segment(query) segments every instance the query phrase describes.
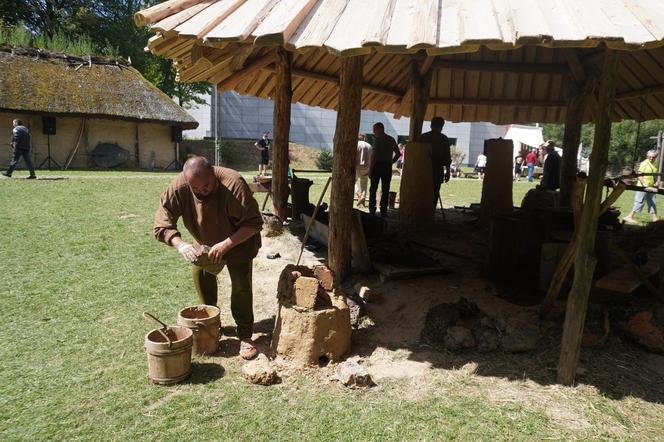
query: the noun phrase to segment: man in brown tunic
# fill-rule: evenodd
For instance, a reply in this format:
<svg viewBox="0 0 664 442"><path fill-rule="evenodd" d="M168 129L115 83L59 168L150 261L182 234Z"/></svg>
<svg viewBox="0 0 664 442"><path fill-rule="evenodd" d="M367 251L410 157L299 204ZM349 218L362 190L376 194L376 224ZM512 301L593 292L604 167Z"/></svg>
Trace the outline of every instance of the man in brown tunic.
<svg viewBox="0 0 664 442"><path fill-rule="evenodd" d="M252 263L261 245L260 231L262 227L262 219L257 203L243 178L235 171L227 168L215 167L204 157L195 156L185 162L182 173L178 175L161 196L160 206L155 215L154 235L158 240L174 247L186 261L191 262L194 284L201 301L208 305L217 305L217 282L216 275L195 264L200 254L200 248L183 241L176 226L179 217L198 245L209 245L208 259L214 264L226 263L231 280L231 311L237 326L237 333L240 340L240 356L248 360L256 356L257 351L251 339L253 327Z"/></svg>

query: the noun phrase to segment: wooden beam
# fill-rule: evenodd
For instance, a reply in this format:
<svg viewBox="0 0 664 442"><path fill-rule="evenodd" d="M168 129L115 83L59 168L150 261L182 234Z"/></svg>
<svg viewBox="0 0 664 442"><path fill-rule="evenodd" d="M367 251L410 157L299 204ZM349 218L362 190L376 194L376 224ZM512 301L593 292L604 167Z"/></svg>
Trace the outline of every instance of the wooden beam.
<svg viewBox="0 0 664 442"><path fill-rule="evenodd" d="M575 272L572 288L568 297L557 377L559 383L570 385L574 382L578 363L589 295L596 263L594 252L600 206L604 180L608 163L608 152L611 134L611 119L615 98L615 87L617 79L618 52L606 49L599 90L597 118L595 122L595 132L588 184L581 216L577 250L574 265Z"/></svg>
<svg viewBox="0 0 664 442"><path fill-rule="evenodd" d="M410 106L412 101L412 95L413 93L412 86L409 86L409 88L401 99L398 109L394 113L394 118L399 119L403 116ZM419 72L420 76L428 75L434 62L437 57L428 57L421 61L419 68Z"/></svg>
<svg viewBox="0 0 664 442"><path fill-rule="evenodd" d="M422 70L416 61L412 59L410 67L410 83L409 92L411 92L410 104L410 116L409 139L412 141L419 141L422 134L422 128L429 99L431 86L432 72L427 68ZM427 66L431 66L430 62Z"/></svg>
<svg viewBox="0 0 664 442"><path fill-rule="evenodd" d="M334 140L334 148L329 231L329 248L328 252L330 267L333 272L336 286L340 284L349 274L351 267L351 245L353 206L353 191L355 179L355 162L357 147L357 135L359 131L363 77L363 56L341 58L339 101Z"/></svg>
<svg viewBox="0 0 664 442"><path fill-rule="evenodd" d="M241 70L235 72L228 77L217 84L217 89L221 92L231 89L240 82L252 74L260 70L273 63L276 59L276 55L274 51L270 51L257 59L252 61L248 66Z"/></svg>
<svg viewBox="0 0 664 442"><path fill-rule="evenodd" d="M573 78L567 77L565 88L567 99L566 113L564 127L564 133L562 146L563 150L561 168L560 205L564 207L570 207L572 194L576 179L577 171L577 155L581 137L582 123L587 101L589 95L586 88L578 87Z"/></svg>
<svg viewBox="0 0 664 442"><path fill-rule="evenodd" d="M566 105L565 101L549 100L538 100L516 99L502 99L480 98L450 98L430 98L429 103L431 105L465 105L488 106L524 106L547 107L563 107Z"/></svg>
<svg viewBox="0 0 664 442"><path fill-rule="evenodd" d="M446 69L468 71L493 72L518 73L531 74L549 74L562 75L569 72L568 66L561 64L531 63L513 63L491 62L456 60L450 60L438 59L433 64L433 69Z"/></svg>
<svg viewBox="0 0 664 442"><path fill-rule="evenodd" d="M151 23L155 23L164 18L177 13L201 2L203 0L170 0L146 9L139 11L134 14L134 21L137 27L141 27Z"/></svg>
<svg viewBox="0 0 664 442"><path fill-rule="evenodd" d="M563 52L570 70L579 88L589 88L593 89L591 83L594 79L589 77L582 62L581 62L575 49L565 49ZM590 106L591 111L596 121L598 114L598 104L597 99L594 94L591 93L589 97L588 106Z"/></svg>
<svg viewBox="0 0 664 442"><path fill-rule="evenodd" d="M292 71L292 75L296 77L325 82L339 86L339 81L338 77L332 75L300 69L294 68ZM400 92L365 83L361 87L365 91L382 95L389 96L396 98L401 98L403 94ZM275 72L275 68L272 66L267 66L263 69Z"/></svg>
<svg viewBox="0 0 664 442"><path fill-rule="evenodd" d="M284 222L288 216L287 206L289 193L288 180L289 146L289 139L292 93L292 80L291 76L292 60L292 53L279 46L276 50L276 82L274 95L273 130L274 128L273 151L272 195L274 214Z"/></svg>
<svg viewBox="0 0 664 442"><path fill-rule="evenodd" d="M643 96L649 95L660 94L664 94L664 84L659 84L657 85L637 90L630 91L624 92L617 94L616 99L618 100L622 100L634 98L639 98Z"/></svg>

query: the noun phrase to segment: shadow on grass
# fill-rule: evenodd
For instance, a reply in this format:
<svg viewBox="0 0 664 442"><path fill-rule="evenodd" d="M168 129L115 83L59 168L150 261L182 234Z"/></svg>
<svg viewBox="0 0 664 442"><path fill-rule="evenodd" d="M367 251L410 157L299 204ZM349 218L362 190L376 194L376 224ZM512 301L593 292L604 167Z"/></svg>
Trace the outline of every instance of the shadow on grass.
<svg viewBox="0 0 664 442"><path fill-rule="evenodd" d="M185 383L190 384L206 384L222 378L225 374L225 368L219 364L206 362L192 362L192 374Z"/></svg>

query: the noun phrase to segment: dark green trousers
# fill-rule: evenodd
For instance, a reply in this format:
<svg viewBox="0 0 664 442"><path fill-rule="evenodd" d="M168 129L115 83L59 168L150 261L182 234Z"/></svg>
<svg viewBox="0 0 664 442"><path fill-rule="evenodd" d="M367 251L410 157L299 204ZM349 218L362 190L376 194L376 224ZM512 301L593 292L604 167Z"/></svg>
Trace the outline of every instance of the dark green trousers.
<svg viewBox="0 0 664 442"><path fill-rule="evenodd" d="M237 325L237 334L240 339L252 338L254 318L253 313L252 270L253 259L247 262L238 264L227 264L228 269L231 281L231 313ZM207 272L201 267L193 265L192 270L193 279L195 287L202 304L217 306L218 293L217 280L216 275Z"/></svg>

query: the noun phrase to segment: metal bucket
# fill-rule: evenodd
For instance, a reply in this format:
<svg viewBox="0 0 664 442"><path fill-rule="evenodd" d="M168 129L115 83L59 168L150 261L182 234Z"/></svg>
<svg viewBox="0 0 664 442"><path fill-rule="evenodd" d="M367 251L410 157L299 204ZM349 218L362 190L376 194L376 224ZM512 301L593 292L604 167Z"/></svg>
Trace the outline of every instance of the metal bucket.
<svg viewBox="0 0 664 442"><path fill-rule="evenodd" d="M148 377L154 384L170 385L180 382L187 378L191 373L191 350L193 343L192 330L185 327L173 326L165 328L155 329L146 334L145 339L145 348L147 353L148 363Z"/></svg>
<svg viewBox="0 0 664 442"><path fill-rule="evenodd" d="M213 354L217 352L219 346L220 334L220 311L216 306L202 305L195 305L180 310L178 314L177 321L177 325L190 329L193 333L193 340L192 355Z"/></svg>

